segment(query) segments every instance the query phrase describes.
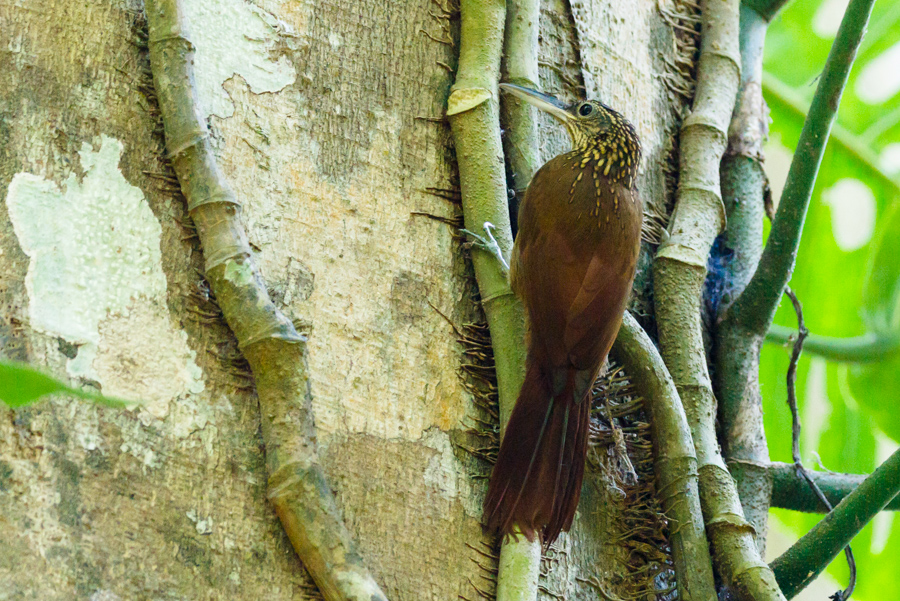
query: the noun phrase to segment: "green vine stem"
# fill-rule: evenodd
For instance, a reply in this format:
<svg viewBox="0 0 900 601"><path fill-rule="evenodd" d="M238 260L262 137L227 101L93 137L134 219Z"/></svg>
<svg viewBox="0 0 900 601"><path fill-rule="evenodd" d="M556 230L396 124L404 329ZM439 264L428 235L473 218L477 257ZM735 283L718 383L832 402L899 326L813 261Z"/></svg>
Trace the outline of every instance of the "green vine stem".
<svg viewBox="0 0 900 601"><path fill-rule="evenodd" d="M533 89L539 89L538 56L539 0L507 0L503 69L504 81ZM511 94L503 95L501 117L505 127L504 146L516 194L516 202L520 201L534 173L540 165L539 141L536 111L527 103Z"/></svg>
<svg viewBox="0 0 900 601"><path fill-rule="evenodd" d="M766 248L758 255L762 215L751 215L752 223L746 223L750 203L759 211L764 183L752 165L725 160L724 192L738 207L726 238L729 243L741 232L752 231L752 240L745 238L735 248L735 264L743 265L744 270L733 282L737 298L724 299L717 330L717 390L721 404L720 415L725 453L738 484L747 519L756 530L758 549L763 552L771 482L760 467L769 461L763 426L758 376L760 349L794 265L801 232L816 176L844 86L874 0L854 0L848 9L834 43L801 136ZM744 78L762 86L761 51L767 25L767 16L745 7L742 13L742 43L745 66L749 60L753 74ZM756 267L749 281L745 279L750 262Z"/></svg>
<svg viewBox="0 0 900 601"><path fill-rule="evenodd" d="M494 235L504 255L508 257L513 244L508 209L503 154L498 115L498 86L506 9L503 0L461 0L460 53L457 77L448 100L447 115L451 124L459 171L465 224L469 230L480 230L486 221L495 225ZM510 288L505 269L489 252L473 247L472 258L485 316L489 326L495 360L500 408L501 436L511 413L524 377L525 357L525 330L523 309ZM533 601L537 596L540 554L539 543L521 539L517 542L508 540L502 544L497 583L497 601Z"/></svg>
<svg viewBox="0 0 900 601"><path fill-rule="evenodd" d="M811 334L805 339L803 349L805 353L809 353L832 361L852 363L865 363L882 361L900 351L900 333L870 333L859 336L843 338L823 336ZM766 335L766 342L781 344L792 344L797 335L797 331L793 328L776 325L771 325Z"/></svg>
<svg viewBox="0 0 900 601"><path fill-rule="evenodd" d="M772 563L772 568L786 597L790 599L813 581L850 542L862 528L900 492L900 450L898 450L849 494L811 530L781 556Z"/></svg>
<svg viewBox="0 0 900 601"><path fill-rule="evenodd" d="M503 143L516 197L509 205L510 220L518 216L518 204L540 163L539 138L536 111L528 104L508 93L501 98L501 117L504 127ZM505 81L534 89L539 89L538 57L540 0L507 0L503 57L501 65ZM503 541L498 569L497 601L529 601L536 598L540 567L541 551L540 546L523 539L519 541ZM516 388L506 410L501 409L503 431L518 393ZM501 408L505 404L501 395Z"/></svg>
<svg viewBox="0 0 900 601"><path fill-rule="evenodd" d="M723 321L736 320L735 326L763 337L772 321L784 288L791 276L812 191L825 148L855 56L870 16L874 0L851 0L843 18L818 85L798 143L768 240L756 272L744 291L731 307Z"/></svg>
<svg viewBox="0 0 900 601"><path fill-rule="evenodd" d="M739 25L739 0L707 0L702 3L703 28L696 94L691 113L681 128L680 181L668 238L661 246L654 261L654 275L657 315L662 354L684 404L697 454L701 505L716 564L722 577L742 601L783 600L771 571L760 557L753 536L753 529L744 518L736 487L720 453L715 429L716 405L708 370L701 329L700 308L707 259L713 240L725 226L725 212L720 193L719 166L727 141L727 132L740 82Z"/></svg>
<svg viewBox="0 0 900 601"><path fill-rule="evenodd" d="M264 282L254 261L239 217L240 205L215 163L206 125L198 113L193 72L193 47L187 34L179 0L147 0L146 9L149 27L149 48L152 72L164 124L167 149L203 247L206 277L256 379L268 473L268 494L297 553L327 601L387 601L363 563L343 522L317 457L316 436L307 369L306 340L270 300Z"/></svg>
<svg viewBox="0 0 900 601"><path fill-rule="evenodd" d="M806 481L798 476L795 464L774 462L765 468L768 476L772 483L771 505L775 507L810 513L824 513L825 509ZM869 476L865 475L810 471L810 475L832 504L837 505ZM884 509L891 510L900 510L900 496L895 496Z"/></svg>
<svg viewBox="0 0 900 601"><path fill-rule="evenodd" d="M697 460L686 415L671 377L653 342L630 313L626 312L611 354L615 360L623 365L639 395L645 400L645 408L649 413L654 450L657 493L661 498L662 508L670 523L670 535L678 589L678 598L684 601L716 601L716 594L708 545L699 498L697 478Z"/></svg>

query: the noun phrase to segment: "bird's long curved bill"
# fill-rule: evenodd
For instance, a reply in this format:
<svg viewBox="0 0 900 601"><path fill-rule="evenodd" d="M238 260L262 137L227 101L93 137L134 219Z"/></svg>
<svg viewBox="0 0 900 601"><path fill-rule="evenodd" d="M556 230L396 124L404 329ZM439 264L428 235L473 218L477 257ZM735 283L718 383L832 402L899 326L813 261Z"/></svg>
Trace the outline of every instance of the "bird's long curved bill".
<svg viewBox="0 0 900 601"><path fill-rule="evenodd" d="M532 89L508 83L500 83L499 87L506 92L510 93L528 103L543 111L548 113L560 121L564 123L572 119L572 115L566 110L567 106L554 97Z"/></svg>

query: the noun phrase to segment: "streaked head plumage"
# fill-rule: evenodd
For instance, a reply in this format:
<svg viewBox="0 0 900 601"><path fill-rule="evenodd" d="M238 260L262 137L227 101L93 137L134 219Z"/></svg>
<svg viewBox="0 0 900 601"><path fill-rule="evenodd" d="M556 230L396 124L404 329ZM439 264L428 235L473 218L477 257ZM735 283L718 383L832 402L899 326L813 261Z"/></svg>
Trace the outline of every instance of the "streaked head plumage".
<svg viewBox="0 0 900 601"><path fill-rule="evenodd" d="M564 125L570 136L573 146L572 152L582 154L586 161L603 161L609 168L604 167L607 176L614 180L625 182L629 187L633 187L641 155L640 141L632 124L620 113L599 101L593 100L585 100L566 105L552 96L527 88L512 84L499 84L502 89L546 112Z"/></svg>

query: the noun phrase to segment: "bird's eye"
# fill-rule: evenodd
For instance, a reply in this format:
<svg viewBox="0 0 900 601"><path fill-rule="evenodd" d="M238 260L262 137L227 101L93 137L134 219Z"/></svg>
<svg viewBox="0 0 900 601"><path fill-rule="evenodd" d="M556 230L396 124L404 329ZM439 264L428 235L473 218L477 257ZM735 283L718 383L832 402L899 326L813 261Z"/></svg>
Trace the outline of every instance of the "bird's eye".
<svg viewBox="0 0 900 601"><path fill-rule="evenodd" d="M584 117L591 115L593 111L593 106L589 103L583 103L578 109L578 114Z"/></svg>

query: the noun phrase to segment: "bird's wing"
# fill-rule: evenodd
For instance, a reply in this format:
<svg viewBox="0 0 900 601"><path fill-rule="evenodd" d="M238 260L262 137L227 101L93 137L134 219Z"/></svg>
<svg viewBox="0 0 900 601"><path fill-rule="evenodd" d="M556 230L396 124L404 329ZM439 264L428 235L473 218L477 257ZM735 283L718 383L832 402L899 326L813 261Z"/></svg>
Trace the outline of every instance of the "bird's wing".
<svg viewBox="0 0 900 601"><path fill-rule="evenodd" d="M553 365L560 367L568 365L568 351L564 346L563 336L567 323L567 309L578 294L587 264L575 253L564 233L554 229L540 228L523 234L521 229L516 242L513 288L522 300L528 313L532 345L539 345L541 354Z"/></svg>
<svg viewBox="0 0 900 601"><path fill-rule="evenodd" d="M615 200L596 217L595 226L603 232L591 248L592 253L578 292L568 309L564 339L571 363L582 370L601 362L608 352L617 334L630 292L640 247L641 209L639 201L632 191L621 185L610 188Z"/></svg>
<svg viewBox="0 0 900 601"><path fill-rule="evenodd" d="M567 312L563 342L567 350L569 360L577 369L589 369L597 366L609 351L621 323L621 316L627 301L632 274L624 272L616 263L611 262L609 258L598 252L593 255L585 273L579 290Z"/></svg>
<svg viewBox="0 0 900 601"><path fill-rule="evenodd" d="M530 320L532 342L540 344L549 361L556 366L573 366L580 370L596 368L609 350L620 324L620 319L630 288L636 256L640 222L631 218L631 212L638 210L629 191L620 186L602 188L616 195L614 203L608 196L601 207L595 203L601 188L597 187L591 165L585 171L568 155L560 155L544 166L534 177L520 208L519 231L513 255L512 276L513 288L526 305Z"/></svg>
<svg viewBox="0 0 900 601"><path fill-rule="evenodd" d="M585 230L586 220L593 221L583 209L570 203L570 191L587 184L589 178L578 179L577 158L571 155L559 155L546 164L534 175L519 210L519 232L515 242L511 265L511 282L513 289L522 300L529 317L531 347L557 368L569 366L569 352L564 342L568 309L577 297L590 261L590 243L585 244L580 230Z"/></svg>

